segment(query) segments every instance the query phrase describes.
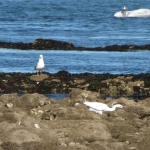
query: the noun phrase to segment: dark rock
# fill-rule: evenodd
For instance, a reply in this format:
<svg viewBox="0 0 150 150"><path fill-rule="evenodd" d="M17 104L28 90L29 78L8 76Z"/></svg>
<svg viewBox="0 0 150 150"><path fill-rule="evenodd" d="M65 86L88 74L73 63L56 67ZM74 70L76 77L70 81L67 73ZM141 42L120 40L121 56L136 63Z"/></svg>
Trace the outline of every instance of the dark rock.
<svg viewBox="0 0 150 150"><path fill-rule="evenodd" d="M48 39L37 39L32 43L25 43L17 42L19 43L5 42L1 41L0 43L0 47L3 48L19 49L24 50L30 50L34 49L39 50L79 50L98 51L127 51L144 50L150 50L150 45L148 44L140 46L136 45L112 45L104 47L95 47L91 48L85 47L77 47L72 44L73 43L67 42L54 40Z"/></svg>
<svg viewBox="0 0 150 150"><path fill-rule="evenodd" d="M136 99L142 99L150 96L150 78L149 74L129 75L122 75L100 74L93 74L89 73L75 74L68 73L67 71L60 71L56 74L44 73L38 76L36 74L32 74L28 73L29 74L11 73L7 74L3 73L0 73L0 90L1 94L6 93L19 93L17 94L30 93L48 94L57 93L66 93L66 94L70 93L73 88L76 88L84 90L88 90L94 92L99 92L102 98L112 97L114 98L123 97L121 96L129 97L133 97Z"/></svg>
<svg viewBox="0 0 150 150"><path fill-rule="evenodd" d="M73 44L69 42L65 42L53 40L41 39L37 39L33 42L32 47L33 45L34 49L49 49L54 50L52 49L61 50L59 49L64 50L70 50L74 48L74 45Z"/></svg>

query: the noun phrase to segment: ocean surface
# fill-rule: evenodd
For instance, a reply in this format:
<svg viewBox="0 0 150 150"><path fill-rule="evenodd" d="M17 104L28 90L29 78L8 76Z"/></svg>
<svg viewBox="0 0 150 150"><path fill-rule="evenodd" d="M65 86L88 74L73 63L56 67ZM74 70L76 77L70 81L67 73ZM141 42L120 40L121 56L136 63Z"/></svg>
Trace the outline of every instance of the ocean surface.
<svg viewBox="0 0 150 150"><path fill-rule="evenodd" d="M58 1L48 0L43 1L39 0L4 0L0 2L0 41L13 42L21 42L25 43L32 42L38 38L59 40L62 41L71 42L76 46L90 47L105 46L117 44L119 45L126 44L132 44L141 45L150 44L150 18L115 18L114 13L121 10L124 5L128 6L128 10L133 10L141 8L150 8L150 0L143 0L145 1L137 0L135 1L131 0L121 1L115 0L56 0ZM150 51L120 52L99 52L77 51L42 51L30 50L26 51L7 49L0 48L0 72L9 73L7 72L35 73L34 67L38 60L40 54L44 54L44 59L46 66L44 71L52 73L55 73L62 70L65 70L71 73L82 73L86 72L93 73L129 74L150 73Z"/></svg>
<svg viewBox="0 0 150 150"><path fill-rule="evenodd" d="M36 70L33 69L38 61L40 53L41 55L42 53L44 57L45 67L44 71L47 72L52 73L56 73L63 70L67 71L71 73L92 73L96 74L100 73L100 74L104 73L119 74L131 74L150 73L150 51L146 51L124 52L110 52L104 51L100 52L84 51L62 51L54 50L47 51L40 50L42 51L32 50L16 50L0 49L0 72L3 72L7 73L11 72L32 73L36 73Z"/></svg>
<svg viewBox="0 0 150 150"><path fill-rule="evenodd" d="M128 6L128 10L133 10L141 8L150 8L150 1L148 0L140 1L142 0L125 0L127 1L119 0L4 0L0 2L0 41L15 42L33 42L36 38L52 39L64 41L71 42L76 46L93 47L110 45L117 44L121 45L124 44L135 44L137 45L150 44L150 18L115 18L114 13L121 10L124 5Z"/></svg>

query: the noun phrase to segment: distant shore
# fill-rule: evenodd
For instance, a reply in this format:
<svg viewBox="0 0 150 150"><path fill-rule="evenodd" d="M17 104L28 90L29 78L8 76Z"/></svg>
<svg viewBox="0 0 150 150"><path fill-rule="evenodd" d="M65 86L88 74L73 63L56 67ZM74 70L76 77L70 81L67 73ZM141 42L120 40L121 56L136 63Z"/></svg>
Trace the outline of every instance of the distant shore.
<svg viewBox="0 0 150 150"><path fill-rule="evenodd" d="M137 45L113 45L102 47L92 47L94 48L88 47L78 47L74 46L71 42L67 42L54 40L48 39L37 39L32 43L24 43L20 42L16 43L10 42L6 42L0 41L0 48L14 49L27 50L60 50L76 50L83 51L81 50L94 51L118 51L122 52L127 51L144 50L150 50L150 44L142 45L141 46Z"/></svg>

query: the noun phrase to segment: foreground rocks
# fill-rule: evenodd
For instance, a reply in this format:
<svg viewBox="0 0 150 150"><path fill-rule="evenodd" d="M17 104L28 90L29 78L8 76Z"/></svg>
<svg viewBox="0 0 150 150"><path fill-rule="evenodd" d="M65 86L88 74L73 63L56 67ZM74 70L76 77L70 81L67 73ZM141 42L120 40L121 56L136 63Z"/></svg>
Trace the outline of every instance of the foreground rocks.
<svg viewBox="0 0 150 150"><path fill-rule="evenodd" d="M126 97L130 97L136 99L136 100L143 99L150 97L150 74L128 75L122 75L100 74L92 74L88 73L78 74L71 74L65 71L61 71L55 74L45 73L44 73L38 76L35 74L31 74L12 73L8 74L2 73L0 75L0 93L17 93L21 94L28 93L51 94L56 93L65 93L67 94L71 92L73 87L74 88L78 88L84 90L84 89L95 92L99 92L101 98L105 99L109 97L113 98Z"/></svg>
<svg viewBox="0 0 150 150"><path fill-rule="evenodd" d="M35 150L39 150L43 149L48 150L61 150L65 149L70 150L78 149L85 150L101 150L99 149L106 150L149 150L150 145L149 141L150 137L150 98L137 102L130 100L126 98L121 98L111 101L100 99L100 92L93 92L76 88L70 92L68 97L58 101L54 99L45 97L45 96L36 93L32 94L26 94L22 97L18 97L18 94L3 94L0 98L0 150L28 150L26 149ZM86 94L86 101L93 101L102 102L108 104L109 106L113 103L118 103L124 106L121 110L119 108L112 112L105 112L101 115L89 111L87 107L83 103Z"/></svg>
<svg viewBox="0 0 150 150"><path fill-rule="evenodd" d="M58 41L49 39L37 39L32 43L20 43L5 42L1 41L0 44L0 48L5 48L9 49L9 48L13 49L30 50L34 49L37 50L81 50L98 51L125 51L142 50L150 50L150 44L142 45L143 46L135 45L114 45L103 47L96 47L92 48L84 47L78 47L74 46L71 42Z"/></svg>

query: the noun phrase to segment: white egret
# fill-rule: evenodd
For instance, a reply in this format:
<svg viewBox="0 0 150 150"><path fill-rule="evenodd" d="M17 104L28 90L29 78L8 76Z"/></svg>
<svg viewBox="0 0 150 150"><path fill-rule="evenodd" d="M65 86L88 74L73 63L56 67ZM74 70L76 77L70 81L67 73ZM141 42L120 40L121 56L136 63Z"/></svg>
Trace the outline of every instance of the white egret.
<svg viewBox="0 0 150 150"><path fill-rule="evenodd" d="M39 70L37 71L37 75L38 75L38 71L39 71L39 75L41 70L42 71L43 70L45 66L44 62L43 55L40 55L39 57L39 61L35 67L35 70Z"/></svg>
<svg viewBox="0 0 150 150"><path fill-rule="evenodd" d="M106 105L106 104L98 102L83 102L83 104L89 107L89 110L99 114L102 114L103 111L114 111L118 106L118 108L122 108L124 107L120 104L116 104L112 106L114 107L111 108Z"/></svg>

